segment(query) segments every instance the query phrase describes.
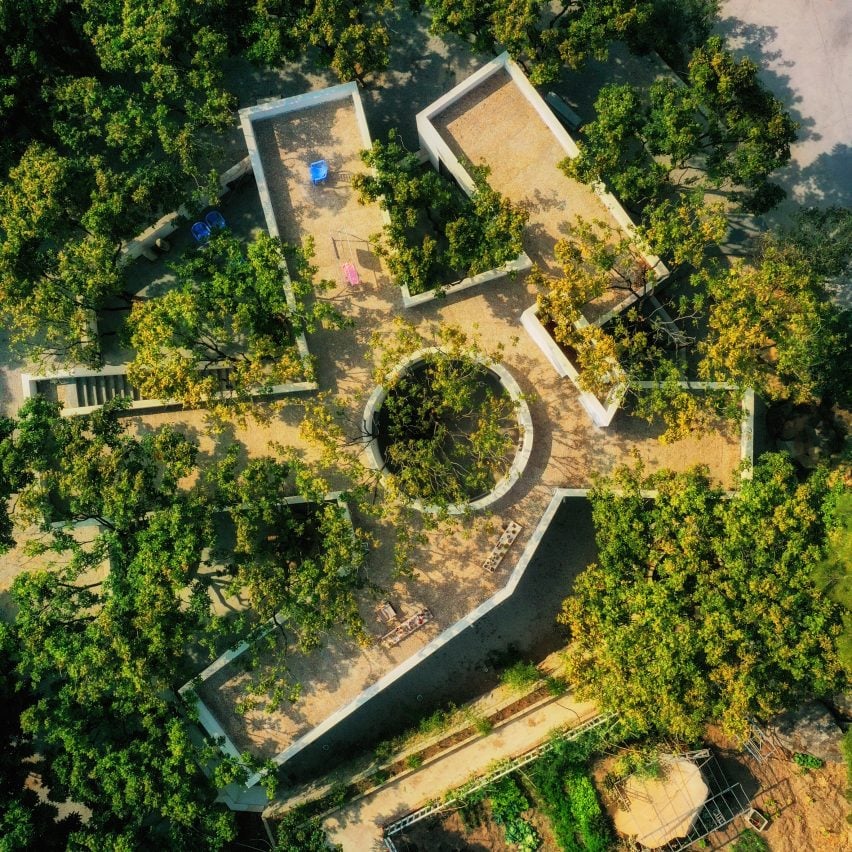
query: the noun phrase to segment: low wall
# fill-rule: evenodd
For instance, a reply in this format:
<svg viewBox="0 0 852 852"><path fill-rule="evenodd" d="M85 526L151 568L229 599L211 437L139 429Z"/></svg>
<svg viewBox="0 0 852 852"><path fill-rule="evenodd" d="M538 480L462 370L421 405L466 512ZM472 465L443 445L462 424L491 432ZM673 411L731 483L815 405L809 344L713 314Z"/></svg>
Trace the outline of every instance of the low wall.
<svg viewBox="0 0 852 852"><path fill-rule="evenodd" d="M529 408L516 381L504 367L481 358L475 359L494 373L516 406L516 414L521 432L521 444L507 473L486 496L462 505L452 504L445 509L450 515L458 515L470 510L480 510L488 507L503 497L519 479L530 458L533 442L533 426ZM378 439L374 437L375 421L387 394L385 386L378 386L371 395L364 410L363 426L364 434L371 437L364 450L371 466L383 476L387 476L386 465L378 446ZM388 378L392 379L424 360L427 355L440 351L437 347L429 347L413 353L394 368ZM418 500L411 504L413 508L428 513L438 513L442 511L440 507L426 504Z"/></svg>
<svg viewBox="0 0 852 852"><path fill-rule="evenodd" d="M417 114L416 121L420 145L436 169L442 163L469 195L475 190L473 180L434 126L433 118L468 94L493 75L501 71L505 71L559 143L567 157L575 158L580 154L577 145L517 64L504 52ZM629 215L617 199L600 184L595 184L592 189L620 227L632 236L635 226ZM648 266L656 275L655 286L669 276L669 270L658 256L643 252L642 256ZM637 298L631 296L615 309L621 310Z"/></svg>
<svg viewBox="0 0 852 852"><path fill-rule="evenodd" d="M455 294L479 285L488 283L510 275L529 270L532 266L532 262L524 251L517 259L509 262L498 269L490 270L462 280L454 284L441 288L441 295L434 289L412 296L407 285L400 285L404 307L409 308L428 303L434 300Z"/></svg>
<svg viewBox="0 0 852 852"><path fill-rule="evenodd" d="M178 693L188 703L193 705L198 715L198 721L209 736L219 741L219 746L226 755L235 759L240 759L240 753L215 716L199 696L196 690L200 685L243 654L254 644L274 629L276 624L274 616L265 622L248 640L242 640L227 650L197 676L179 688ZM341 498L341 492L331 492L326 495L326 501L334 501L342 508L344 515L350 526L355 530L347 504ZM284 500L289 505L309 503L306 498L297 495Z"/></svg>
<svg viewBox="0 0 852 852"><path fill-rule="evenodd" d="M624 385L619 385L614 391L608 404L604 405L597 396L583 389L580 382L578 371L539 320L537 306L533 305L522 313L521 324L561 377L568 377L577 389L580 402L596 426L607 427L611 422L620 406Z"/></svg>
<svg viewBox="0 0 852 852"><path fill-rule="evenodd" d="M153 259L157 256L153 254L157 240L166 238L179 228L182 220L191 218L193 214L184 204L178 210L164 216L153 225L124 245L121 250L122 257L129 261L134 260L141 256ZM219 190L217 195L218 199L229 192L232 184L252 171L250 157L246 157L219 176ZM208 197L201 206L208 206L214 201Z"/></svg>

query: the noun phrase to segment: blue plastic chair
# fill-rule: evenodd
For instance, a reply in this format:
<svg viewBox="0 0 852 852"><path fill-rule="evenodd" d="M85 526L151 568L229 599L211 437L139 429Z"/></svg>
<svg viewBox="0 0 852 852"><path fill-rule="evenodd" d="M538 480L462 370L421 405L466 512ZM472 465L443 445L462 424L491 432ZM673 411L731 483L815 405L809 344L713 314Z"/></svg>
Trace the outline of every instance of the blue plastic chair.
<svg viewBox="0 0 852 852"><path fill-rule="evenodd" d="M202 244L208 241L211 235L211 230L205 222L200 222L200 221L193 224L191 230L193 236L198 243Z"/></svg>
<svg viewBox="0 0 852 852"><path fill-rule="evenodd" d="M220 212L214 209L205 215L205 221L211 230L220 230L226 228L226 221Z"/></svg>
<svg viewBox="0 0 852 852"><path fill-rule="evenodd" d="M328 175L328 163L324 160L320 160L309 164L309 170L311 179L314 185L318 184L326 179Z"/></svg>

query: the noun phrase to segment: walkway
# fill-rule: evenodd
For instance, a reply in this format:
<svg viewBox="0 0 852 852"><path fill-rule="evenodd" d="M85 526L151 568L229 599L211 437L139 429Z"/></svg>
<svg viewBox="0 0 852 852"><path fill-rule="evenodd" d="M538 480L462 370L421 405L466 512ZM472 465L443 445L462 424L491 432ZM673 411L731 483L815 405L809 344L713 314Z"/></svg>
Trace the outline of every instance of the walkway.
<svg viewBox="0 0 852 852"><path fill-rule="evenodd" d="M595 706L590 702L579 702L569 694L509 722L485 737L477 740L347 806L326 819L325 826L331 842L342 845L344 852L365 852L372 849L381 849L382 826L391 822L464 783L473 776L482 774L492 762L521 755L545 740L553 729L570 727L595 715Z"/></svg>

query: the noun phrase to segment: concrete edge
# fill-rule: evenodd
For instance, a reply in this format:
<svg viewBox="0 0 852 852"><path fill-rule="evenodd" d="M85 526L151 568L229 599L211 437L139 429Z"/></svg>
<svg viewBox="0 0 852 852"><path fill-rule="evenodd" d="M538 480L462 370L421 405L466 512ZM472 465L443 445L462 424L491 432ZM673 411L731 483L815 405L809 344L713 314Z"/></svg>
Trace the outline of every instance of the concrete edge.
<svg viewBox="0 0 852 852"><path fill-rule="evenodd" d="M407 285L399 285L402 295L403 307L408 308L416 307L446 296L450 296L474 287L500 279L508 275L529 270L532 266L532 262L526 253L522 252L516 259L508 262L499 268L486 271L477 275L463 279L457 283L443 287L441 297L434 289L412 296Z"/></svg>
<svg viewBox="0 0 852 852"><path fill-rule="evenodd" d="M566 497L586 497L590 489L556 488L548 505L526 545L505 586L486 601L446 629L422 648L361 693L354 699L336 711L273 758L273 763L280 767L290 758L305 748L380 692L497 606L513 594L562 501ZM263 773L256 773L246 781L246 787L252 787L260 781Z"/></svg>
<svg viewBox="0 0 852 852"><path fill-rule="evenodd" d="M520 478L530 458L533 444L534 429L529 407L516 380L506 368L485 358L473 356L475 360L494 373L516 406L516 415L521 433L521 444L506 474L487 495L463 505L452 504L444 510L451 515L458 515L470 510L477 511L488 507L503 497ZM364 409L363 430L368 439L365 449L369 465L383 477L388 475L385 461L379 449L377 437L373 437L376 417L387 394L386 386L382 385L374 389ZM387 378L392 380L414 365L422 361L429 354L441 351L438 347L427 347L416 351L405 358L391 370ZM414 509L427 513L436 514L442 511L440 507L417 500L410 504Z"/></svg>

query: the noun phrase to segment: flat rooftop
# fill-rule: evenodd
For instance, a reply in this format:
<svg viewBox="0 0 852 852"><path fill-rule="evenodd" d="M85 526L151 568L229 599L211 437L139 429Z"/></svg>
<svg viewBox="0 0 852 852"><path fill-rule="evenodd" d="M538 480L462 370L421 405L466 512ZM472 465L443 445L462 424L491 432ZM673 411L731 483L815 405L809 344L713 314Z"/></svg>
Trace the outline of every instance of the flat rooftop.
<svg viewBox="0 0 852 852"><path fill-rule="evenodd" d="M494 189L529 211L530 216L525 236L525 250L534 263L558 277L561 271L554 259L554 246L568 234L578 215L586 220L598 220L621 230L623 224L592 188L566 176L556 164L576 152L576 147L563 128L554 129L555 118L524 78L524 88L510 71L509 60L501 62L502 57L480 70L488 73L472 86L460 83L458 97L445 96L448 102L442 107L442 99L425 111L427 120L460 163L485 164L490 170L488 181ZM623 302L627 294L624 290L611 289L585 306L582 311L590 323ZM617 206L621 220L628 217L613 196L608 196L608 204ZM547 111L548 123L543 118L539 106Z"/></svg>
<svg viewBox="0 0 852 852"><path fill-rule="evenodd" d="M316 357L320 388L344 397L350 421L358 424L373 386L375 355L371 337L393 335L396 319L403 315L425 333L434 322L457 324L489 350L505 344L502 362L528 396L534 427L533 453L521 479L494 507L492 517L430 535L427 544L414 556L415 576L400 578L394 572L391 526L353 512L355 524L371 530L380 544L368 554L367 572L370 583L382 591L363 594L359 607L368 633L377 641L389 628L375 616L378 600L390 600L402 620L426 606L435 618L395 647L361 647L336 631L326 635L323 647L305 656L292 652L288 659L293 676L304 685L299 701L272 710L236 711L250 676L237 660L222 666L200 686L200 696L236 749L282 762L318 733L312 730L351 704L366 689L425 652L429 643L504 587L557 487L587 487L593 472L604 472L638 454L651 470L662 466L681 470L699 461L708 464L715 479L731 485L740 456L739 430L736 425L714 434L666 445L656 441L662 429L619 413L609 430L596 429L578 402L575 387L557 375L537 346L520 328L520 317L533 298L523 275L405 312L399 292L370 248L366 237L380 230L385 219L377 206L360 206L349 181L363 167L357 153L369 144L369 136L359 114L359 98L349 90L327 101L328 89L243 111L242 118L268 230L292 242L313 238L320 277L334 281L334 303L354 320L354 329L309 334L309 347ZM249 455L262 454L267 440L278 440L309 455L313 453L298 431L302 410L293 404L283 406L267 427L235 430L231 438L245 443ZM499 537L501 523L512 520L522 525L522 531L495 574L481 567ZM308 177L308 164L322 157L329 163L329 177L325 184L313 185ZM193 412L179 412L145 417L144 426L184 422ZM355 262L361 277L360 285L345 284L339 272L342 262ZM595 196L583 188L581 197L594 204ZM554 178L572 183L553 167ZM346 487L346 482L332 481L333 488Z"/></svg>

